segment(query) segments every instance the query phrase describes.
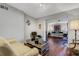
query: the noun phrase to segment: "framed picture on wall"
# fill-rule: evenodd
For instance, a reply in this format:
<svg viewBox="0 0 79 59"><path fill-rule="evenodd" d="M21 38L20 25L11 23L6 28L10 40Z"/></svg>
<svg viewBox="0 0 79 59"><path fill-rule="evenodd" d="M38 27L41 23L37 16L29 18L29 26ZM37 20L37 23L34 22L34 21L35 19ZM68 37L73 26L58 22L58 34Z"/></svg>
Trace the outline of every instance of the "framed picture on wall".
<svg viewBox="0 0 79 59"><path fill-rule="evenodd" d="M57 24L55 25L54 26L54 32L60 32L61 30L61 25Z"/></svg>
<svg viewBox="0 0 79 59"><path fill-rule="evenodd" d="M29 26L31 24L29 19L28 21L27 19L26 24Z"/></svg>
<svg viewBox="0 0 79 59"><path fill-rule="evenodd" d="M39 29L41 29L41 24L37 25L39 26Z"/></svg>

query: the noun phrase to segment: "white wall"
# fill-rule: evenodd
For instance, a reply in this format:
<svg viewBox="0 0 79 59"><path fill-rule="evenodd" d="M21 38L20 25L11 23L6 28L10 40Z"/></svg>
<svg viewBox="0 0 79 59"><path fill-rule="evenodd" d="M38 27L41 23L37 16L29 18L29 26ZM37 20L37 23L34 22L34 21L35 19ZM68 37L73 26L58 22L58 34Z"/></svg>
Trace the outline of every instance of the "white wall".
<svg viewBox="0 0 79 59"><path fill-rule="evenodd" d="M24 39L24 14L19 11L15 9L10 7L11 6L5 5L8 6L8 10L2 9L0 7L0 36L2 36L8 38L13 38L11 37L15 38L19 41L25 40Z"/></svg>
<svg viewBox="0 0 79 59"><path fill-rule="evenodd" d="M29 39L30 39L30 33L34 31L38 31L37 30L36 26L37 28L36 24L37 26L36 22L37 23L35 19L33 17L29 16L22 12L10 6L5 4L7 6L8 6L9 9L8 10L2 9L0 7L0 36L2 36L8 38L16 38L18 42L19 41L23 41ZM30 24L31 23L28 27L27 23L24 23L28 20L30 20Z"/></svg>
<svg viewBox="0 0 79 59"><path fill-rule="evenodd" d="M10 9L6 10L0 8L0 36L2 36L8 38L16 38L18 42L19 41L23 41L27 39L30 39L30 34L32 31L36 31L36 20L33 18L18 10L14 8L5 4L7 6L8 6L8 8ZM31 23L29 27L25 22L25 21L29 20L30 20L30 24Z"/></svg>
<svg viewBox="0 0 79 59"><path fill-rule="evenodd" d="M45 34L46 30L45 28L46 28L45 22L46 24L45 20L39 19L35 19L31 17L27 16L25 16L25 21L30 20L31 25L30 23L29 27L26 22L25 25L25 40L30 39L30 33L34 31L36 31L38 35L41 35L43 40L45 41L46 39L46 32ZM39 24L41 24L41 29L39 29Z"/></svg>
<svg viewBox="0 0 79 59"><path fill-rule="evenodd" d="M31 32L36 31L37 27L36 29L36 20L33 18L26 15L25 16L25 40L30 39L32 38L30 36ZM29 26L26 22L28 19L30 21L30 25Z"/></svg>
<svg viewBox="0 0 79 59"><path fill-rule="evenodd" d="M46 21L41 19L38 19L36 23L37 31L38 35L41 35L43 40L45 41L46 39ZM39 30L39 24L41 24L41 28Z"/></svg>

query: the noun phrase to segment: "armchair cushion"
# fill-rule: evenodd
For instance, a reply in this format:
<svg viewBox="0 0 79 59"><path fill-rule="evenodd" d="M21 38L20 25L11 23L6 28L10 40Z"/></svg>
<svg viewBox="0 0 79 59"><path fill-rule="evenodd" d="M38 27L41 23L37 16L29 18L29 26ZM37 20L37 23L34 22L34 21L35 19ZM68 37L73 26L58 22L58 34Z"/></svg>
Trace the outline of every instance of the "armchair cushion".
<svg viewBox="0 0 79 59"><path fill-rule="evenodd" d="M31 49L28 53L24 54L25 57L26 55L29 56L37 56L39 51L38 50L39 49L35 48Z"/></svg>
<svg viewBox="0 0 79 59"><path fill-rule="evenodd" d="M13 55L17 56L15 55L20 56L24 56L22 55L26 56L24 55L28 56L27 55L29 56L34 55L38 55L39 53L37 48L31 48L27 46L26 46L23 44L19 42L15 42L17 41L15 39L9 40L4 39L6 38L0 37L0 51L2 55ZM5 50L5 51L4 52L4 50Z"/></svg>
<svg viewBox="0 0 79 59"><path fill-rule="evenodd" d="M27 46L22 45L24 44L18 43L13 43L15 44L11 44L11 45L15 51L16 54L21 55L22 55L29 52L29 51L32 49Z"/></svg>
<svg viewBox="0 0 79 59"><path fill-rule="evenodd" d="M11 38L6 40L10 43L16 43L16 39L15 38Z"/></svg>

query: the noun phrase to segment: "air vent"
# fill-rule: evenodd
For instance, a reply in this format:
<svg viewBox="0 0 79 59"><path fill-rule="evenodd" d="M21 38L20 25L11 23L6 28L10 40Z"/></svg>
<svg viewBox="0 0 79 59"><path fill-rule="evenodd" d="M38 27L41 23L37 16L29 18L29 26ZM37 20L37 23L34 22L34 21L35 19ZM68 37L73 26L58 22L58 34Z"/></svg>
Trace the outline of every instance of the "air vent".
<svg viewBox="0 0 79 59"><path fill-rule="evenodd" d="M8 7L4 5L0 5L0 8L7 10L8 10Z"/></svg>

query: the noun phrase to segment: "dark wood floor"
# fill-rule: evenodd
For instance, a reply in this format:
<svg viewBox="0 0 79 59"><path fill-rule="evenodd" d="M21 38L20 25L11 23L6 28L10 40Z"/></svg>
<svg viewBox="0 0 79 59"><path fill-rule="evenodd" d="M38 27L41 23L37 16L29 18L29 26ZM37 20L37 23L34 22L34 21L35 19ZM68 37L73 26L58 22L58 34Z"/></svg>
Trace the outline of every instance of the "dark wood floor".
<svg viewBox="0 0 79 59"><path fill-rule="evenodd" d="M53 42L51 41L53 40L48 40L48 50L46 54L44 55L47 56L79 56L79 51L74 49L68 48L63 47L58 44L57 44Z"/></svg>
<svg viewBox="0 0 79 59"><path fill-rule="evenodd" d="M50 38L48 41L49 50L47 55L52 56L64 56L68 55L69 52L67 48L66 47L62 47L62 46L56 43L54 43Z"/></svg>

